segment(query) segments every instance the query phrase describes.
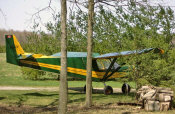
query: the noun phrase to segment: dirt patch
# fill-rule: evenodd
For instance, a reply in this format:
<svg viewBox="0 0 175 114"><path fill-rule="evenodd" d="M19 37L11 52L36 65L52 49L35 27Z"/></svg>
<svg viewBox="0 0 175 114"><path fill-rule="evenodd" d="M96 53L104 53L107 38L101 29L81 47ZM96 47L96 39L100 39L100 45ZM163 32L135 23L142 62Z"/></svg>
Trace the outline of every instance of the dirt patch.
<svg viewBox="0 0 175 114"><path fill-rule="evenodd" d="M12 114L17 113L34 113L49 112L55 112L56 114L57 110L57 107L37 107L23 106L17 107L19 106L14 106L8 105L10 106L6 105L0 105L0 114L10 114L14 113Z"/></svg>
<svg viewBox="0 0 175 114"><path fill-rule="evenodd" d="M68 114L149 114L159 114L160 112L147 112L140 108L142 107L138 106L122 105L118 105L118 103L107 103L109 104L93 105L92 107L88 108L84 107L84 103L82 106L82 104L70 105L68 103ZM37 107L23 106L17 107L19 106L5 105L0 105L0 114L14 114L23 113L32 114L38 114L42 113L47 114L57 114L58 110L57 106ZM163 114L170 114L175 113L175 111L173 110L166 112L162 112L160 113Z"/></svg>
<svg viewBox="0 0 175 114"><path fill-rule="evenodd" d="M83 106L81 107L82 106L76 107L78 106L72 106L67 109L69 109L68 111L69 113L88 114L92 113L93 114L106 114L104 113L109 114L127 114L136 113L140 113L141 111L145 111L143 110L139 107L140 108L131 106L128 105L126 106L120 106L116 103L114 104L110 103L108 104L95 105L89 108L87 108Z"/></svg>
<svg viewBox="0 0 175 114"><path fill-rule="evenodd" d="M126 114L124 113L128 114L133 113L138 113L141 111L137 109L137 110L132 107L129 108L129 106L119 106L116 104L104 104L102 105L95 105L89 108L83 107L85 106L75 105L68 105L68 113L70 114L74 113L83 114L96 113L94 114L98 113L103 114L105 111L105 113L109 113L111 114L115 112L117 113L117 114L121 112L121 113ZM22 107L14 106L0 105L0 112L1 114L22 113L48 113L46 114L50 113L54 114L54 113L56 114L58 110L58 108L56 107L37 107L21 106ZM126 112L130 112L131 113L126 113Z"/></svg>
<svg viewBox="0 0 175 114"><path fill-rule="evenodd" d="M0 90L41 90L54 91L58 91L59 89L59 87L24 87L12 86L14 87L10 86L0 86Z"/></svg>
<svg viewBox="0 0 175 114"><path fill-rule="evenodd" d="M0 90L36 90L43 91L41 90L52 91L58 91L59 89L59 87L27 87L13 86L14 87L10 86L0 86ZM84 92L84 88L82 87L69 87L71 88L67 88L70 90L82 92ZM95 93L103 93L103 91L104 93L103 88L94 88L93 91ZM119 88L113 88L113 92L116 93L121 93L121 89ZM131 89L131 92L135 92L135 89Z"/></svg>

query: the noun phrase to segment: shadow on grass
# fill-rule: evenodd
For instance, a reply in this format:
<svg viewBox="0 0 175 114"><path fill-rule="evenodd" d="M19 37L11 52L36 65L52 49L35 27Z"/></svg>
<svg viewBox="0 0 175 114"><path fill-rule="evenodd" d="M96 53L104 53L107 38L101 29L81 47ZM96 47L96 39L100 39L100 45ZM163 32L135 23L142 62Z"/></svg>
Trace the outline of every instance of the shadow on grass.
<svg viewBox="0 0 175 114"><path fill-rule="evenodd" d="M129 97L131 100L131 98L135 98L135 94L134 93L130 93L127 95L125 95L121 93L115 93L110 95L106 95L97 93L95 95L94 93L92 97L94 101L104 100L107 99L115 98L118 100L115 102L127 101ZM85 93L83 96L83 93L69 93L69 97L74 97L75 99L68 100L70 101L68 103L83 102L85 101Z"/></svg>
<svg viewBox="0 0 175 114"><path fill-rule="evenodd" d="M38 108L43 108L43 111L52 111L50 110L55 111L55 108L57 108L58 104L57 104L59 100L60 99L56 99L47 105L41 106L39 106L35 107Z"/></svg>
<svg viewBox="0 0 175 114"><path fill-rule="evenodd" d="M1 100L5 99L5 97L0 97L0 101Z"/></svg>
<svg viewBox="0 0 175 114"><path fill-rule="evenodd" d="M69 107L67 107L71 110L68 112L73 113L80 112L85 110L85 112L93 111L94 110L99 110L114 109L116 108L111 106L115 104L117 104L122 99L121 101L128 102L130 101L127 101L128 98L131 99L131 97L134 97L134 93L130 93L129 95L124 95L121 93L115 93L111 95L104 95L103 92L98 92L92 95L93 101L99 105L96 105L91 108L93 109L87 109L82 106L84 105L78 106L81 104L85 102L86 95L84 94L86 93L77 92L73 91L69 91L68 95L69 97L68 104L69 102ZM41 105L38 106L38 105L30 111L30 109L29 108L28 112L36 112L34 111L43 112L48 112L46 111L54 112L56 113L58 109L57 110L59 98L58 95L58 93L52 93L30 92L28 93L24 93L19 96L18 97L17 107L19 108L20 111L22 111L23 110L18 107L21 107L22 108L26 106L24 105L31 97L29 96L34 96L38 97L38 103L41 99L39 97L41 97L45 99L51 99L51 102L47 103L49 104ZM5 97L0 97L0 100L5 99ZM111 100L115 100L114 102ZM37 100L36 101L37 103ZM109 102L106 102L107 101Z"/></svg>
<svg viewBox="0 0 175 114"><path fill-rule="evenodd" d="M69 99L68 103L82 102L86 101L85 100L85 94L83 93L69 93L69 96L70 98L73 97L77 99Z"/></svg>
<svg viewBox="0 0 175 114"><path fill-rule="evenodd" d="M22 95L31 96L37 96L41 97L52 96L59 95L57 94L43 94L36 92L32 93L27 93Z"/></svg>
<svg viewBox="0 0 175 114"><path fill-rule="evenodd" d="M79 93L69 92L69 94L68 94L70 99L68 101L69 105L70 103L71 105L69 107L69 113L76 113L84 111L88 113L88 111L93 110L91 111L96 110L105 110L112 109L112 110L116 108L116 107L111 106L114 104L118 105L117 104L118 101L116 99L116 103L102 103L99 105L92 106L91 108L87 108L81 105L82 106L78 105L85 102L85 94ZM128 97L133 97L134 95L134 93L130 93L129 95L123 95L122 93L118 93L118 94L107 95L101 94L93 94L93 101L103 100L106 99L106 100L111 98L115 98L116 96L116 98L121 97L123 98ZM43 108L43 111L49 111L47 110L57 111L57 104L59 99L55 99L54 101L49 104L45 106L39 107L37 108ZM122 114L130 114L130 112L125 112ZM71 103L76 103L74 104Z"/></svg>
<svg viewBox="0 0 175 114"><path fill-rule="evenodd" d="M120 102L134 102L134 99L133 101L131 100L135 97L135 93L130 93L127 95L125 95L121 93L116 93L109 95L104 95L102 91L97 89L95 93L92 94L92 98L94 102L98 103L102 104L101 103L105 106L107 106L111 104L116 103L116 104ZM57 111L57 107L59 99L59 94L57 93L46 93L34 92L30 92L32 93L27 93L23 94L23 95L28 98L23 98L19 99L19 101L18 106L22 106L23 103L27 101L25 100L31 97L29 96L44 97L48 97L52 99L53 99L49 104L45 105L41 105L36 107L37 108L42 108L43 111L49 111L49 110L53 111ZM74 105L75 105L84 103L85 101L86 96L85 93L81 92L81 88L76 88L78 89L73 88L76 90L80 91L79 92L73 91L69 91L68 96L68 103L71 104L71 108L73 104ZM73 110L75 111L76 113L76 110L72 109ZM72 88L71 90L73 90ZM54 99L53 97L54 95Z"/></svg>
<svg viewBox="0 0 175 114"><path fill-rule="evenodd" d="M131 114L131 112L122 112L122 114Z"/></svg>
<svg viewBox="0 0 175 114"><path fill-rule="evenodd" d="M122 93L115 93L112 95L122 96L126 96L135 97L135 93L132 92L127 95Z"/></svg>
<svg viewBox="0 0 175 114"><path fill-rule="evenodd" d="M58 79L54 78L43 78L41 79L36 80L38 81L60 81ZM59 84L58 83L58 85L59 85Z"/></svg>
<svg viewBox="0 0 175 114"><path fill-rule="evenodd" d="M69 87L68 90L71 90L83 93L86 93L84 91L84 87ZM93 90L93 94L104 94L104 89L102 88L94 88ZM118 93L116 94L120 93L123 94L121 90L119 88L119 90L115 88L113 88L113 93L115 94ZM129 93L135 93L135 91L133 90Z"/></svg>

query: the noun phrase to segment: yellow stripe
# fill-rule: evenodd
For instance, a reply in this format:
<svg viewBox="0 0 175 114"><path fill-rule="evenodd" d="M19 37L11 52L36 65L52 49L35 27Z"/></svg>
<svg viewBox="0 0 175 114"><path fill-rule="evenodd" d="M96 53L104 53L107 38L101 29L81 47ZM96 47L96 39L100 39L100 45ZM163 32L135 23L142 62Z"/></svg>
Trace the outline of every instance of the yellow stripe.
<svg viewBox="0 0 175 114"><path fill-rule="evenodd" d="M24 51L16 38L14 34L13 36L14 44L15 46L16 52L19 56L19 54L24 54Z"/></svg>
<svg viewBox="0 0 175 114"><path fill-rule="evenodd" d="M20 60L21 63L30 64L31 65L43 67L52 69L57 70L61 70L61 66L57 65L46 64L46 63L35 62L24 60ZM81 75L86 76L86 70L82 69L75 68L69 67L67 67L67 72L73 73ZM105 72L100 72L92 71L92 77L102 79L105 74ZM113 74L109 79L122 77L125 76L125 72L117 72ZM109 73L111 73L110 71Z"/></svg>
<svg viewBox="0 0 175 114"><path fill-rule="evenodd" d="M42 63L29 61L24 60L20 60L21 64L22 63L28 64L36 66L44 67L52 69L59 70L61 69L61 67L57 65L54 65Z"/></svg>

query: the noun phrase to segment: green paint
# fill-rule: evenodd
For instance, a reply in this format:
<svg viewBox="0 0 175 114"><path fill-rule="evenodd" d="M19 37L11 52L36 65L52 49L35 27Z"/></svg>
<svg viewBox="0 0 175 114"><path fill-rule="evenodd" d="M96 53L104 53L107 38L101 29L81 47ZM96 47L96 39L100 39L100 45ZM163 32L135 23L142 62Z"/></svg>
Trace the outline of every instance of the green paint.
<svg viewBox="0 0 175 114"><path fill-rule="evenodd" d="M12 64L19 65L19 60L17 59L17 55L14 43L13 36L14 35L5 35L6 43L6 58L7 62ZM10 37L12 38L9 38Z"/></svg>

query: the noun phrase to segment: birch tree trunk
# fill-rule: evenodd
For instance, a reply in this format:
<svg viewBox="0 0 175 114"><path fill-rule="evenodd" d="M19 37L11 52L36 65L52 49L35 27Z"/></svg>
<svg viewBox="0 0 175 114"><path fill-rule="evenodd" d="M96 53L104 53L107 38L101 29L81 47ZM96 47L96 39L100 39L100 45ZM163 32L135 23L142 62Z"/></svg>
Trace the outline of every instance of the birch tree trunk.
<svg viewBox="0 0 175 114"><path fill-rule="evenodd" d="M66 27L67 15L67 11L66 0L61 0L61 68L60 77L59 94L59 106L58 113L61 114L66 114L67 110L67 106L68 92L67 75L67 34Z"/></svg>
<svg viewBox="0 0 175 114"><path fill-rule="evenodd" d="M86 107L91 107L92 105L92 45L93 29L93 24L94 8L94 0L88 0L88 5L89 3L88 8L88 32L87 47L87 68L86 83L86 101L85 103Z"/></svg>

